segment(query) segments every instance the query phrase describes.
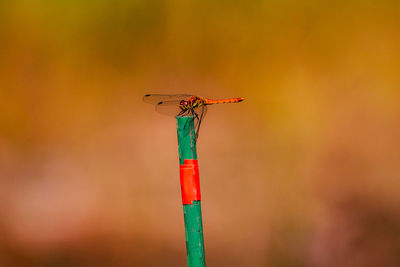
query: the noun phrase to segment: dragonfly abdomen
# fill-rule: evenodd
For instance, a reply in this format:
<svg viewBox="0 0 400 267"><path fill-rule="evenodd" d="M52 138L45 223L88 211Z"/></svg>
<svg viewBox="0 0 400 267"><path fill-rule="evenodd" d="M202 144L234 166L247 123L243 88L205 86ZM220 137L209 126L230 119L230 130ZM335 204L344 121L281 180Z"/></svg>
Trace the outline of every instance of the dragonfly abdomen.
<svg viewBox="0 0 400 267"><path fill-rule="evenodd" d="M214 104L231 103L238 103L244 100L244 98L241 98L240 97L236 98L222 99L216 100L205 98L204 99L205 104Z"/></svg>

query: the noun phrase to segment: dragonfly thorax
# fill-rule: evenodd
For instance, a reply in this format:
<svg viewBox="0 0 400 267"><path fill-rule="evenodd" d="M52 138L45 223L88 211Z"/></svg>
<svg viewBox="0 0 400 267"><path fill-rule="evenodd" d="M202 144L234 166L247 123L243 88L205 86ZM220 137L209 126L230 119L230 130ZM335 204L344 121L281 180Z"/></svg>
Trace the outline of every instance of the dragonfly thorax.
<svg viewBox="0 0 400 267"><path fill-rule="evenodd" d="M202 105L202 101L200 101L200 99L193 97L186 101L187 100L181 100L179 105L182 111L192 110L196 108L201 106Z"/></svg>

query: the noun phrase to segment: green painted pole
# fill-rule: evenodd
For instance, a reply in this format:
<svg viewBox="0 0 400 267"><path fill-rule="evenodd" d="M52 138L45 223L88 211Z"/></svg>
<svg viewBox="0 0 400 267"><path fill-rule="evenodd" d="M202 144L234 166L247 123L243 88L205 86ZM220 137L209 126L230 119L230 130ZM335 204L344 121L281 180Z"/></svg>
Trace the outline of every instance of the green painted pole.
<svg viewBox="0 0 400 267"><path fill-rule="evenodd" d="M185 232L187 256L187 266L190 267L206 266L205 261L205 256L203 232L200 195L197 161L196 139L193 116L185 116L183 117L176 117L177 121L178 146L179 154L182 194L185 228Z"/></svg>

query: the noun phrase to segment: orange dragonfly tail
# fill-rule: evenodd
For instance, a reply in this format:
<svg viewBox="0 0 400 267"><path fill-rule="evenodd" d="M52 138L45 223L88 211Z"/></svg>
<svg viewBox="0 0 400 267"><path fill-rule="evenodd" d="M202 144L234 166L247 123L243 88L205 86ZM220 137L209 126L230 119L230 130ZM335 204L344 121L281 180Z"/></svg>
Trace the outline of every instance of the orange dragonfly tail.
<svg viewBox="0 0 400 267"><path fill-rule="evenodd" d="M222 99L216 100L205 98L204 99L206 105L214 104L229 103L238 103L243 101L245 99L239 97L237 98Z"/></svg>

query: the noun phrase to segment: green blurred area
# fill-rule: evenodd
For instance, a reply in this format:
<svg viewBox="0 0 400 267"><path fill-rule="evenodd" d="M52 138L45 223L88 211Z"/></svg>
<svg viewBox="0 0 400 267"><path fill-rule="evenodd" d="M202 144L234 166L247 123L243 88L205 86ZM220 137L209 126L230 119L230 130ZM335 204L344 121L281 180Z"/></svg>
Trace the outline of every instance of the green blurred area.
<svg viewBox="0 0 400 267"><path fill-rule="evenodd" d="M190 93L213 98L246 97L243 103L210 108L201 130L198 147L202 188L206 254L209 266L396 266L400 264L400 219L399 215L400 103L400 3L396 1L176 1L125 1L63 1L26 0L22 1L0 1L0 189L0 236L0 266L185 266L185 254L183 220L180 203L175 119L161 116L140 100L145 93Z"/></svg>

